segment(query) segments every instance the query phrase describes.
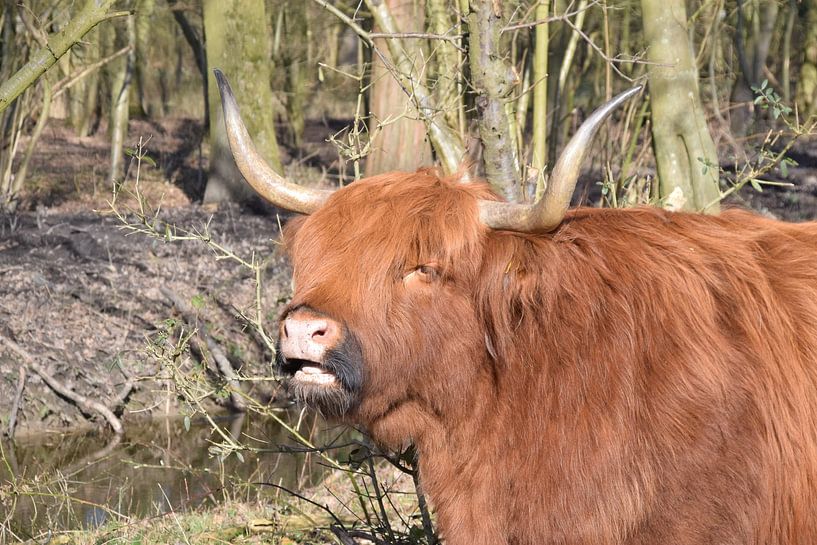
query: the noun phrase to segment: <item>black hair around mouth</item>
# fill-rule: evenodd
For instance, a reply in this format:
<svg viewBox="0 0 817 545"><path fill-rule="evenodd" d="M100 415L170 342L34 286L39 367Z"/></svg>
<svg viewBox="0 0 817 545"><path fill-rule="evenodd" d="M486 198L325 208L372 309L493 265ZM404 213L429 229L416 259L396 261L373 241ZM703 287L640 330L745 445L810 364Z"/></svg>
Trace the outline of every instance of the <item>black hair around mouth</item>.
<svg viewBox="0 0 817 545"><path fill-rule="evenodd" d="M322 362L294 358L288 359L283 356L280 347L276 352L276 362L281 373L292 376L305 366L312 366L334 375L336 379L335 384L328 386L324 385L304 384L290 379L286 381L287 390L298 401L315 408L327 416L341 416L357 405L364 381L364 369L362 351L359 343L354 335L347 331L341 343L334 348L327 351Z"/></svg>

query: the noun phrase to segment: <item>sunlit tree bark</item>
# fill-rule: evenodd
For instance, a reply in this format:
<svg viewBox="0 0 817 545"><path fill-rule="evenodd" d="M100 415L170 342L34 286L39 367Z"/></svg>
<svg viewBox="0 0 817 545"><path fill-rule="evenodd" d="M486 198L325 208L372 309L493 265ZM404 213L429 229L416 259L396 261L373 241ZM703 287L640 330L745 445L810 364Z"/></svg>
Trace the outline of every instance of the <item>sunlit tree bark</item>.
<svg viewBox="0 0 817 545"><path fill-rule="evenodd" d="M128 18L127 22L117 33L115 49L128 44L130 49L127 55L123 58L118 59L112 63L111 103L110 120L109 126L111 143L110 179L121 179L123 172L125 142L127 134L129 116L130 92L135 66L135 26L133 18Z"/></svg>
<svg viewBox="0 0 817 545"><path fill-rule="evenodd" d="M391 75L400 82L401 92L409 94L413 106L426 125L426 132L444 172L451 173L457 172L462 166L466 154L460 134L447 124L425 83L413 70L414 60L404 38L385 40L396 70ZM386 33L399 34L399 28L385 0L365 0L377 25ZM372 37L356 24L355 32L369 42ZM314 0L324 7L330 6L323 0ZM350 20L344 17L349 25Z"/></svg>
<svg viewBox="0 0 817 545"><path fill-rule="evenodd" d="M688 36L685 0L641 0L645 39L648 47L648 58L651 63L648 67L653 141L661 197L672 196L676 206L683 204L683 208L715 213L718 209L718 160L715 147L709 133L699 95L697 71Z"/></svg>
<svg viewBox="0 0 817 545"><path fill-rule="evenodd" d="M282 171L276 139L272 107L273 99L270 83L269 36L264 0L204 0L204 22L206 38L206 51L209 68L220 68L230 78L245 122L259 152L277 172ZM255 199L255 194L243 180L238 172L231 155L224 130L220 102L216 83L212 74L208 74L210 117L210 170L203 202L218 202L228 200L243 201Z"/></svg>
<svg viewBox="0 0 817 545"><path fill-rule="evenodd" d="M534 95L533 106L532 164L537 173L536 194L537 198L541 196L544 190L544 172L547 162L547 106L548 84L549 25L545 23L537 26L535 32L535 45L533 65ZM535 20L542 20L548 17L550 9L550 0L539 0L535 12Z"/></svg>
<svg viewBox="0 0 817 545"><path fill-rule="evenodd" d="M372 56L370 103L370 110L374 118L370 124L388 121L372 141L372 150L367 159L366 176L394 170L413 171L419 166L432 164L431 149L426 137L426 124L418 119L408 96L397 79L390 74L389 68L375 51ZM400 32L423 31L423 5L413 0L384 0ZM406 40L405 45L412 63L409 69L415 78L424 78L423 56L419 54L419 40ZM389 52L388 39L379 38L374 40L377 48L386 58L392 70L397 64ZM382 32L380 25L375 25L374 32ZM409 66L405 64L400 68L404 70Z"/></svg>
<svg viewBox="0 0 817 545"><path fill-rule="evenodd" d="M431 43L430 48L433 53L430 57L433 61L434 91L435 98L443 112L449 126L454 127L458 126L459 121L458 117L460 109L460 95L458 91L458 79L461 69L456 48L454 44L448 41L439 40ZM451 30L455 28L455 17L458 13L448 0L426 0L428 30L432 33L439 35L451 34Z"/></svg>
<svg viewBox="0 0 817 545"><path fill-rule="evenodd" d="M470 40L469 51L472 83L475 91L480 137L483 144L483 156L486 178L508 201L521 201L521 186L519 160L511 136L510 124L505 105L516 82L512 69L501 46L501 32L504 25L504 18L498 4L492 0L471 0L470 5L471 11L468 18Z"/></svg>

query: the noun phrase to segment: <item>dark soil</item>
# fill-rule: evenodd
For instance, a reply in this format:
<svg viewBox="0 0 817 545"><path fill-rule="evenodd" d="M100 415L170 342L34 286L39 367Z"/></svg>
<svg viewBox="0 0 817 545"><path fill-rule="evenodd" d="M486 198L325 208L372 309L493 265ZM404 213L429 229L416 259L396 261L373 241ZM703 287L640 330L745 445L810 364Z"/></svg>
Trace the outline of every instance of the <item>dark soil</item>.
<svg viewBox="0 0 817 545"><path fill-rule="evenodd" d="M179 317L160 288L165 288L188 301L202 296L198 317L230 356L234 366L249 376L269 375L270 353L241 316L254 314L254 279L250 270L229 260L217 260L209 247L201 241L171 242L128 232L106 204L112 193L106 179L108 147L103 135L79 139L60 126L47 129L33 162L31 186L17 215L0 218L0 335L21 345L38 364L81 394L112 405L126 376L142 377L155 375L159 363L148 355L147 346L165 331L167 318ZM289 273L283 257L276 250L278 223L275 215L258 215L234 205L206 208L198 204L202 194L208 157L201 153L201 126L190 120L167 120L160 125L139 121L131 122L130 135L151 136L145 147L157 166L144 165L139 191L155 206L161 203L160 221L183 228L204 230L206 224L212 238L248 261L253 254L267 258L264 277L266 328L272 330L279 306L289 294ZM785 220L799 221L817 218L817 142L803 142L792 156L801 164L788 172L791 188L768 187L760 194L747 187L733 202ZM36 374L29 372L18 419L18 433L75 426L90 418L48 388ZM318 177L337 170L337 153L323 141L333 130L324 123L308 126L306 149L285 154L285 161ZM175 400L167 405L167 385L147 380L130 396L124 408L125 419L176 410ZM4 432L17 386L20 357L0 345L0 421ZM268 400L277 394L268 381L252 387L254 396ZM137 201L120 196L119 208L138 208Z"/></svg>

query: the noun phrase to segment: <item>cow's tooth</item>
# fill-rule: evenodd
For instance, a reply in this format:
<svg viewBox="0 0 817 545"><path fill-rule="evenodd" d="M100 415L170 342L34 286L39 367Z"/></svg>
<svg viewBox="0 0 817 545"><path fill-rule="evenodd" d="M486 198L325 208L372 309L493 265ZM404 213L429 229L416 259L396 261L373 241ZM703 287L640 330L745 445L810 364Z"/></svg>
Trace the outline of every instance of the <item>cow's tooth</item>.
<svg viewBox="0 0 817 545"><path fill-rule="evenodd" d="M324 385L329 385L335 382L336 378L333 374L313 367L307 367L297 371L295 374L294 379L303 382Z"/></svg>

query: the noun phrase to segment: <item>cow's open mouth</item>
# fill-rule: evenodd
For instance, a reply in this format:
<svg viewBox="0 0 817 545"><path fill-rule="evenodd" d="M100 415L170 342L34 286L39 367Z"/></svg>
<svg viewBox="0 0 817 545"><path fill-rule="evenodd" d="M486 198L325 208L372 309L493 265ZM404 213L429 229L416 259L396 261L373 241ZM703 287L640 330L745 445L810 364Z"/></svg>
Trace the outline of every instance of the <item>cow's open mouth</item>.
<svg viewBox="0 0 817 545"><path fill-rule="evenodd" d="M337 383L337 377L334 373L319 363L307 360L292 359L288 359L284 365L284 371L288 374L292 376L292 380L298 381L302 383L323 386L329 386Z"/></svg>
<svg viewBox="0 0 817 545"><path fill-rule="evenodd" d="M279 344L276 356L279 371L288 377L284 382L287 391L296 401L309 405L330 417L342 417L357 404L363 385L363 361L360 346L354 335L347 332L342 342L335 347L324 352L317 360L310 358L287 357Z"/></svg>

